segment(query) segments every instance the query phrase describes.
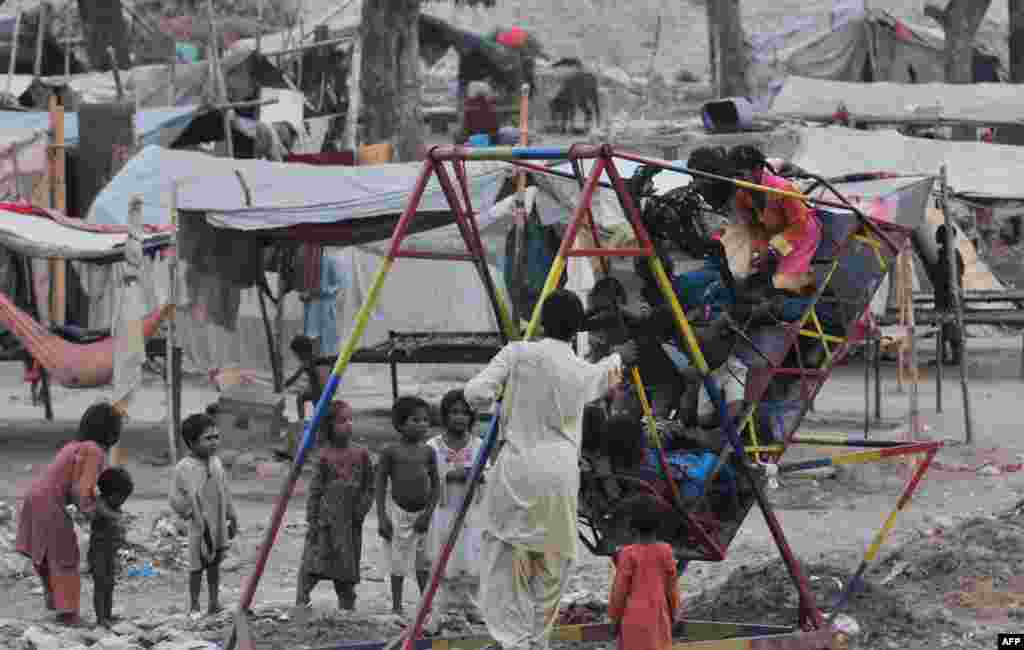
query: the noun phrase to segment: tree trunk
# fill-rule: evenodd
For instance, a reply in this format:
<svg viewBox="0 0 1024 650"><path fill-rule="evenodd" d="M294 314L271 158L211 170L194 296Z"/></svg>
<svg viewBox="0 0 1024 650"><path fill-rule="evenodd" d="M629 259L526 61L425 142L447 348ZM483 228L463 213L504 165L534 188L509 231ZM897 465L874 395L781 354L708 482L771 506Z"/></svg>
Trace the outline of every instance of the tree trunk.
<svg viewBox="0 0 1024 650"><path fill-rule="evenodd" d="M1024 83L1024 0L1008 0L1009 20L1009 71L1011 83ZM996 135L996 141L1004 144L1024 145L1024 126L998 127Z"/></svg>
<svg viewBox="0 0 1024 650"><path fill-rule="evenodd" d="M705 0L706 14L708 29L708 41L711 85L716 97L720 95L719 76L718 49L717 45L718 39L718 32L716 26L718 25L717 10L718 3L714 0Z"/></svg>
<svg viewBox="0 0 1024 650"><path fill-rule="evenodd" d="M931 4L926 7L925 13L941 24L945 34L945 70L947 83L973 83L973 44L975 36L990 5L992 0L950 0L944 11ZM976 136L975 129L966 127L955 127L954 132L954 140L973 140Z"/></svg>
<svg viewBox="0 0 1024 650"><path fill-rule="evenodd" d="M718 36L717 40L718 50L715 54L722 59L718 68L721 74L720 84L721 96L725 97L736 96L747 96L749 92L746 75L748 63L745 41L741 18L740 0L708 0L717 4L716 12Z"/></svg>
<svg viewBox="0 0 1024 650"><path fill-rule="evenodd" d="M395 160L400 161L418 160L423 156L422 137L423 124L420 108L419 42L418 31L420 0L366 0L364 4L360 34L363 43L361 85L363 100L364 142L368 144L388 142L393 143Z"/></svg>
<svg viewBox="0 0 1024 650"><path fill-rule="evenodd" d="M82 23L90 65L95 71L108 71L112 66L107 47L114 47L117 56L119 69L129 69L131 65L128 33L124 20L121 0L78 0L77 4Z"/></svg>

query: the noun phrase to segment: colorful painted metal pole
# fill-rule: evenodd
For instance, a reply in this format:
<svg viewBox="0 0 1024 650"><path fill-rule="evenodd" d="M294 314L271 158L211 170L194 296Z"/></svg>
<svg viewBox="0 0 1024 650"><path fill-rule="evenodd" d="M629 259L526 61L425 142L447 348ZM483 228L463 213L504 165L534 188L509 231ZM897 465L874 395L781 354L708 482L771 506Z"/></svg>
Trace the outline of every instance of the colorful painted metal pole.
<svg viewBox="0 0 1024 650"><path fill-rule="evenodd" d="M881 547L894 525L897 516L909 502L919 483L929 467L937 452L937 447L929 452L919 465L906 486L896 506L886 519L882 527L878 532L853 576L848 580L831 614L832 618L847 603L854 590L858 587L869 563L873 561Z"/></svg>
<svg viewBox="0 0 1024 650"><path fill-rule="evenodd" d="M782 464L778 465L779 474L789 473L825 467L858 464L879 461L883 459L898 456L932 452L942 446L942 442L926 442L924 443L903 443L882 448L842 454L821 458Z"/></svg>
<svg viewBox="0 0 1024 650"><path fill-rule="evenodd" d="M596 158L601 156L602 145L574 145L570 147L539 147L517 146L471 147L456 145L439 145L432 148L429 155L434 161L451 161L455 160L478 161L502 161L509 162L517 160L564 160L578 158Z"/></svg>
<svg viewBox="0 0 1024 650"><path fill-rule="evenodd" d="M658 451L659 464L669 486L676 507L682 509L682 502L679 488L672 476L670 467L660 434L657 429L656 421L646 394L638 368L632 367L632 379L642 407L644 419L648 431L648 435Z"/></svg>

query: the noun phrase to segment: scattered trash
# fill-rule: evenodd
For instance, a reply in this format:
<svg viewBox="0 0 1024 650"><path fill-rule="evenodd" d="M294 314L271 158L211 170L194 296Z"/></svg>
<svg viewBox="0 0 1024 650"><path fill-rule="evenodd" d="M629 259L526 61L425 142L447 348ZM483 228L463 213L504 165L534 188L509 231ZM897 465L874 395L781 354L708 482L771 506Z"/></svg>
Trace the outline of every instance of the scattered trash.
<svg viewBox="0 0 1024 650"><path fill-rule="evenodd" d="M158 573L154 568L151 562L146 562L140 567L136 565L129 567L126 573L127 577L154 577L158 575Z"/></svg>
<svg viewBox="0 0 1024 650"><path fill-rule="evenodd" d="M910 563L905 561L899 561L894 564L892 569L888 575L879 583L884 586L902 574L910 565Z"/></svg>

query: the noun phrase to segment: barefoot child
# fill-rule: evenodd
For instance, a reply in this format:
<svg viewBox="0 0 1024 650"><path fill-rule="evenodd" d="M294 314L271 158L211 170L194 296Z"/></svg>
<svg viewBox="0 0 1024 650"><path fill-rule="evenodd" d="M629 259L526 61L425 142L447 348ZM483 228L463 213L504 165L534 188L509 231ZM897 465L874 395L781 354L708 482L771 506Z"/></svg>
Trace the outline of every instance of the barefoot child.
<svg viewBox="0 0 1024 650"><path fill-rule="evenodd" d="M623 504L623 512L629 513L634 542L620 550L615 557L616 572L609 603L608 615L619 627L618 650L672 650L672 626L680 601L676 564L670 545L657 542L656 535L665 514L658 501L650 495L640 495Z"/></svg>
<svg viewBox="0 0 1024 650"><path fill-rule="evenodd" d="M474 413L465 398L462 390L452 390L445 395L440 404L441 422L445 429L444 434L431 438L427 444L435 451L440 487L439 498L427 537L428 554L433 562L437 560L447 539L453 521L466 495L469 476L482 440L473 434ZM480 623L482 619L477 609L481 534L476 506L482 493L478 491L450 556L437 595L428 629L429 633L437 633L446 625L449 613L461 610L468 623Z"/></svg>
<svg viewBox="0 0 1024 650"><path fill-rule="evenodd" d="M393 424L401 436L401 441L381 451L376 483L376 497L380 536L389 542L391 583L394 614L401 616L403 612L402 599L404 578L414 572L421 591L425 590L429 570L425 553L425 535L429 527L440 489L435 454L424 442L430 424L428 404L420 398L405 396L395 401L392 413Z"/></svg>
<svg viewBox="0 0 1024 650"><path fill-rule="evenodd" d="M98 626L108 628L113 624L112 608L113 595L118 569L117 552L124 544L125 536L122 520L121 506L133 490L133 482L128 472L119 466L104 470L97 480L99 496L98 500L106 504L106 508L98 508L91 522L91 530L88 554L88 559L94 586L93 602Z"/></svg>
<svg viewBox="0 0 1024 650"><path fill-rule="evenodd" d="M311 591L320 580L332 580L340 609L354 610L356 599L355 586L360 580L360 571L363 522L373 502L374 490L371 459L367 448L350 444L352 429L352 410L345 401L331 402L328 420L324 427L326 445L320 450L307 501L307 531L299 577L296 606L309 607Z"/></svg>
<svg viewBox="0 0 1024 650"><path fill-rule="evenodd" d="M237 528L237 519L228 487L225 469L216 454L220 441L220 433L213 418L204 412L189 416L181 425L181 435L191 454L175 466L169 501L172 509L190 524L189 541L190 573L189 585L190 605L190 617L195 619L200 617L199 595L204 570L208 581L208 614L215 614L221 610L219 599L219 569L230 540L234 538Z"/></svg>

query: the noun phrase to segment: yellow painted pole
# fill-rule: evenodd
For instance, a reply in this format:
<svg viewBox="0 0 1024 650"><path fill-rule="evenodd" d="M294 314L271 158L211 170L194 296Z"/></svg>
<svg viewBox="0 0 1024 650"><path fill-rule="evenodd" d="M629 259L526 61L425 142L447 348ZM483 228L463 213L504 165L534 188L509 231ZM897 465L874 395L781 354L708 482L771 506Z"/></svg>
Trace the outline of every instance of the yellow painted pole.
<svg viewBox="0 0 1024 650"><path fill-rule="evenodd" d="M676 506L680 506L682 502L678 486L672 477L660 434L657 429L656 422L642 382L638 367L632 367L632 377L642 408L649 435L658 451L659 459L666 481L669 485Z"/></svg>
<svg viewBox="0 0 1024 650"><path fill-rule="evenodd" d="M374 278L365 300L357 313L353 330L345 344L340 351L338 358L332 370L332 375L338 376L342 375L355 351L356 347L364 332L370 316L371 311L376 305L386 276L393 264L393 258L387 257L383 261Z"/></svg>
<svg viewBox="0 0 1024 650"><path fill-rule="evenodd" d="M656 255L651 255L648 259L651 270L663 294L671 308L678 328L690 350L693 364L702 375L706 375L709 371L708 365L690 324L684 312L662 264Z"/></svg>

